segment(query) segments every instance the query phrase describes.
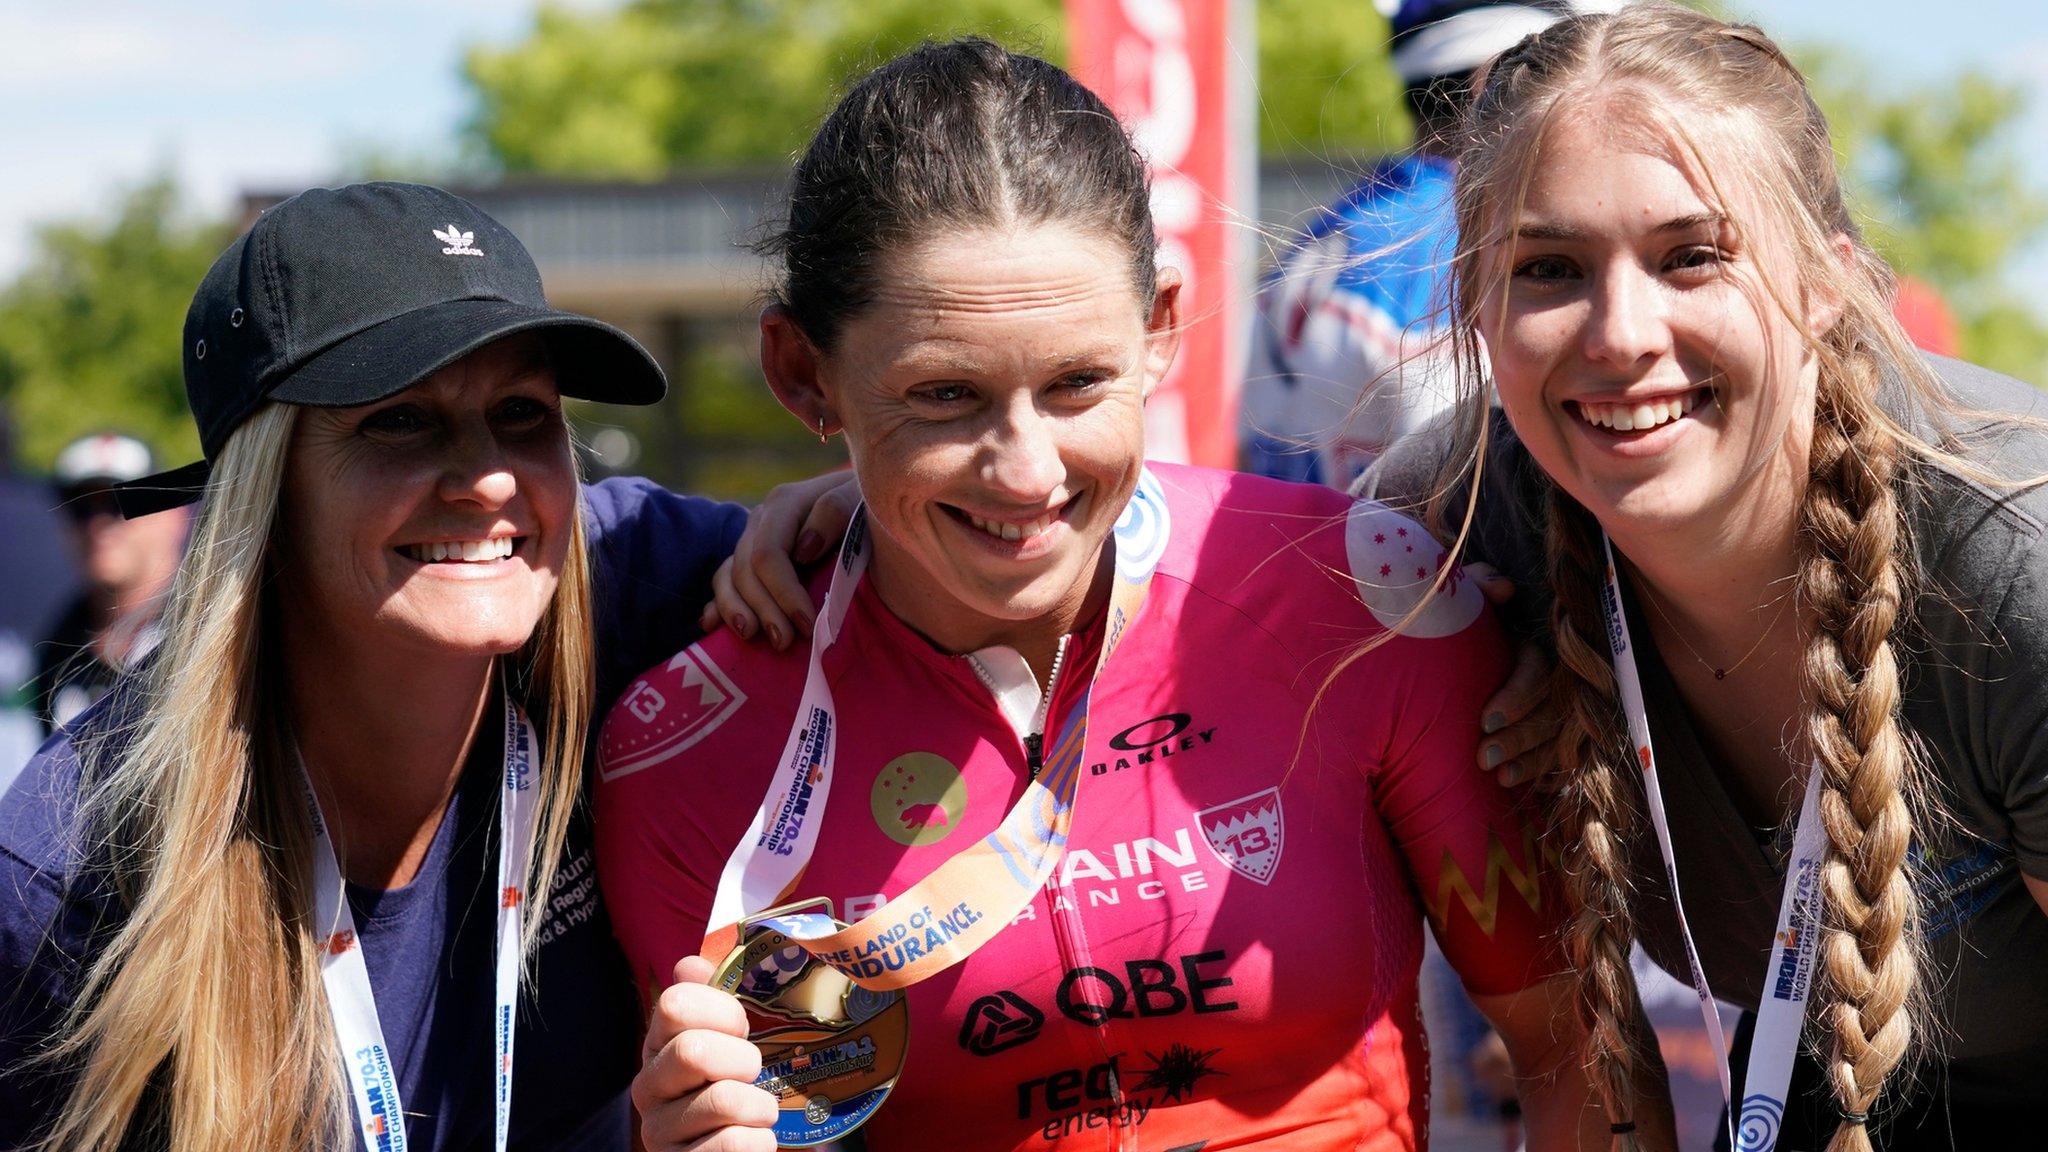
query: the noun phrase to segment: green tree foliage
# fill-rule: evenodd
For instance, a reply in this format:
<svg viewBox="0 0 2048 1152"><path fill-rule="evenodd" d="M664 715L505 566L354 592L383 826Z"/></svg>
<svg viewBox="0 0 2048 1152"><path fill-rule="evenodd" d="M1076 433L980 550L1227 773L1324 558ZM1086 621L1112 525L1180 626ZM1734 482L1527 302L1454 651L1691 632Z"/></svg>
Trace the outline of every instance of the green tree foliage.
<svg viewBox="0 0 2048 1152"><path fill-rule="evenodd" d="M679 165L784 162L807 137L845 77L929 37L975 32L1057 53L1062 30L1058 0L957 0L940 8L917 0L637 0L618 9L589 13L544 7L529 38L508 48L473 48L465 63L465 75L478 99L468 131L474 142L508 171L638 178L655 177Z"/></svg>
<svg viewBox="0 0 2048 1152"><path fill-rule="evenodd" d="M1335 157L1384 154L1408 147L1414 129L1385 47L1389 32L1386 22L1372 5L1356 0L1257 0L1258 78L1262 152L1267 155L1319 155Z"/></svg>
<svg viewBox="0 0 2048 1152"><path fill-rule="evenodd" d="M182 324L193 290L231 234L223 225L187 222L179 214L177 193L169 180L160 179L127 193L111 218L45 225L38 232L32 265L0 295L0 401L14 418L21 462L45 469L66 442L89 431L115 427L139 435L166 459L180 461L198 456L198 447L184 400L181 359Z"/></svg>
<svg viewBox="0 0 2048 1152"><path fill-rule="evenodd" d="M1873 243L1895 267L1934 286L1958 319L1965 358L2040 384L2048 383L2048 325L2020 296L2008 277L2014 260L2042 237L2048 218L2048 198L2028 182L2012 131L2027 109L2024 90L1974 71L1932 82L1901 85L1848 58L1825 52L1806 52L1800 60L1835 131L1849 186Z"/></svg>
<svg viewBox="0 0 2048 1152"><path fill-rule="evenodd" d="M926 39L975 33L1064 62L1064 14L1059 0L954 0L940 7L921 0L636 0L618 9L589 13L544 7L529 38L509 47L472 49L464 67L478 104L467 130L474 144L508 171L636 178L654 178L674 167L783 161L802 144L846 79ZM1348 154L1405 147L1411 129L1384 52L1386 22L1361 0L1262 0L1257 9L1262 139L1268 152Z"/></svg>

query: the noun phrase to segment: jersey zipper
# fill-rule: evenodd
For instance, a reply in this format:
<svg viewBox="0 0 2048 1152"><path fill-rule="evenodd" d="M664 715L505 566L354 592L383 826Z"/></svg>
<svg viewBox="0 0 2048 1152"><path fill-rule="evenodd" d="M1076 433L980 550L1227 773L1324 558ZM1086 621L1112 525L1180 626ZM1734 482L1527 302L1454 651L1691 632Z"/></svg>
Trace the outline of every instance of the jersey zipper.
<svg viewBox="0 0 2048 1152"><path fill-rule="evenodd" d="M1026 763L1030 779L1035 780L1043 767L1044 735L1055 693L1060 680L1071 636L1062 636L1058 642L1045 687L1029 730L1018 735L1026 756ZM976 677L992 695L1000 696L1000 692L992 677L977 659L969 657L967 662Z"/></svg>
<svg viewBox="0 0 2048 1152"><path fill-rule="evenodd" d="M1035 780L1043 768L1043 752L1044 734L1071 636L1063 635L1058 641L1045 689L1030 732L1023 737L1030 779Z"/></svg>
<svg viewBox="0 0 2048 1152"><path fill-rule="evenodd" d="M1072 885L1056 873L1039 893L1051 927L1055 949L1065 970L1094 967L1086 933ZM1043 768L1044 735L1072 636L1061 636L1030 730L1020 735L1031 780L1035 780ZM1107 1017L1092 1027L1097 1054L1110 1069L1108 1107L1121 1108L1128 1098L1116 1070L1115 1057L1120 1050L1111 1034ZM1139 1146L1132 1131L1112 1126L1105 1131L1104 1152L1137 1152ZM1000 695L994 680L978 660L967 660L975 675L994 696Z"/></svg>

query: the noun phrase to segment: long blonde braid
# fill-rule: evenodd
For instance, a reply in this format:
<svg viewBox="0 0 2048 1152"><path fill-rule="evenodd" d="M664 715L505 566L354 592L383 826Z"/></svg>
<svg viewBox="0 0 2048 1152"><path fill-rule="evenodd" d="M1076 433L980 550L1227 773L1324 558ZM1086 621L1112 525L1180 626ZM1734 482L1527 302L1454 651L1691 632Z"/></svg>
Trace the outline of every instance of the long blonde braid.
<svg viewBox="0 0 2048 1152"><path fill-rule="evenodd" d="M1894 483L1902 450L1867 410L1875 393L1875 366L1864 356L1849 363L1869 375L1859 386L1823 389L1818 402L1802 528L1808 551L1802 562L1801 593L1817 618L1805 645L1803 677L1809 704L1805 734L1823 775L1819 809L1828 842L1821 873L1824 905L1819 972L1827 1074L1843 1120L1829 1146L1831 1152L1868 1152L1871 1146L1864 1122L1887 1078L1906 1057L1914 1035L1909 1005L1918 987L1917 904L1907 871L1907 852L1915 831L1914 800L1925 795L1899 721L1900 679L1892 642L1907 605L1898 552L1904 534Z"/></svg>
<svg viewBox="0 0 2048 1152"><path fill-rule="evenodd" d="M1578 984L1577 1008L1585 1042L1584 1059L1603 1098L1603 1107L1625 1150L1636 1146L1628 1131L1636 1115L1634 1087L1644 1039L1636 1026L1638 998L1629 959L1634 932L1629 907L1630 883L1628 837L1638 815L1626 774L1631 761L1605 636L1605 617L1597 590L1605 585L1605 566L1596 525L1582 508L1552 485L1547 508L1548 565L1554 596L1551 615L1560 666L1550 685L1551 705L1559 719L1557 792L1551 805L1551 836L1565 847L1563 872L1570 915L1564 934L1565 951Z"/></svg>

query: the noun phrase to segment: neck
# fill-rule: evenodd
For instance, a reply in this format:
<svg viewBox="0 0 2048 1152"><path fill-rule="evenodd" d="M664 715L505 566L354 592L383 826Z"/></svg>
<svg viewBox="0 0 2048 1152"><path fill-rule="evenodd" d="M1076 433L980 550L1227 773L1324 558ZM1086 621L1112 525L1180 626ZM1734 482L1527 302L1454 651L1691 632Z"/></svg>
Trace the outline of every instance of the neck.
<svg viewBox="0 0 2048 1152"><path fill-rule="evenodd" d="M1782 507L1752 509L1752 515L1733 517L1713 525L1688 525L1673 529L1640 532L1610 531L1610 539L1630 574L1650 591L1667 614L1718 635L1724 622L1751 620L1759 610L1773 609L1791 591L1798 565L1797 506L1795 502ZM1744 624L1734 631L1753 638L1754 628Z"/></svg>
<svg viewBox="0 0 2048 1152"><path fill-rule="evenodd" d="M1662 525L1625 525L1609 529L1610 539L1645 608L1645 621L1680 691L1690 700L1706 691L1725 702L1730 690L1721 686L1724 677L1796 708L1800 696L1799 649L1806 622L1795 601L1800 556L1799 531L1804 476L1793 483L1773 486L1778 495L1730 501L1725 513Z"/></svg>
<svg viewBox="0 0 2048 1152"><path fill-rule="evenodd" d="M342 873L351 881L369 888L393 888L409 883L426 855L490 703L493 661L488 657L421 658L418 652L390 652L334 635L318 626L286 625L281 645L291 720L300 751L334 837ZM288 613L288 620L318 615L310 610Z"/></svg>
<svg viewBox="0 0 2048 1152"><path fill-rule="evenodd" d="M90 609L94 619L96 633L101 636L116 664L123 662L129 644L138 630L157 615L161 608L175 573L175 567L159 572L147 572L132 580L94 587L90 599Z"/></svg>
<svg viewBox="0 0 2048 1152"><path fill-rule="evenodd" d="M973 611L948 594L931 590L929 577L923 577L906 557L897 556L878 535L868 573L884 605L935 647L948 654L961 655L996 645L1011 647L1025 659L1043 687L1047 682L1061 640L1090 620L1107 604L1113 579L1113 557L1107 540L1100 546L1096 559L1087 567L1088 577L1064 594L1050 611L1026 620L1001 619Z"/></svg>

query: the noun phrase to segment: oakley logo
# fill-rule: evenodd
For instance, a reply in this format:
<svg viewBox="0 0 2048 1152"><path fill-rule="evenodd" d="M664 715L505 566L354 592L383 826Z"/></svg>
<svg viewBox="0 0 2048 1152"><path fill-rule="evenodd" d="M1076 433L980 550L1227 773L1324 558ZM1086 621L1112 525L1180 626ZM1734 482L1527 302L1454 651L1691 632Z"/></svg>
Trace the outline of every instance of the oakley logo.
<svg viewBox="0 0 2048 1152"><path fill-rule="evenodd" d="M432 234L446 246L441 249L443 255L452 255L485 256L484 252L473 246L474 232L460 230L455 224L450 224L445 231L437 229Z"/></svg>
<svg viewBox="0 0 2048 1152"><path fill-rule="evenodd" d="M960 1045L974 1055L988 1056L1028 1042L1038 1035L1044 1023L1044 1013L1015 993L1005 990L978 998L969 1008L959 1038Z"/></svg>

